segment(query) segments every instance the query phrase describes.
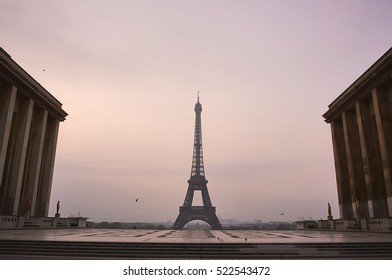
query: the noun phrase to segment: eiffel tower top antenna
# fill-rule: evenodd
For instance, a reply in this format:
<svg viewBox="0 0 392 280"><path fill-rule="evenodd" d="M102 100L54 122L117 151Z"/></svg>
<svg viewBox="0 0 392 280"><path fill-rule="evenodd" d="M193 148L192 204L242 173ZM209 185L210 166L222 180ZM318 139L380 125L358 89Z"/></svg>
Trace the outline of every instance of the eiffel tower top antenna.
<svg viewBox="0 0 392 280"><path fill-rule="evenodd" d="M205 181L204 175L205 177L204 167L203 156L202 139L201 118L202 106L199 101L199 92L198 90L198 95L197 102L195 105L195 114L196 112L195 125L194 144L193 155L191 175L191 179L202 179L202 177Z"/></svg>

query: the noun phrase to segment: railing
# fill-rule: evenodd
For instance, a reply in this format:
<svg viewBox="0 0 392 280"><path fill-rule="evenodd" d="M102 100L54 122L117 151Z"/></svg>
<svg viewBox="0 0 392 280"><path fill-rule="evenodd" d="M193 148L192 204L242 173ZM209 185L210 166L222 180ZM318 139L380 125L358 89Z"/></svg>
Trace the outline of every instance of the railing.
<svg viewBox="0 0 392 280"><path fill-rule="evenodd" d="M392 220L388 218L385 218L381 219L372 219L364 220L365 225L363 226L366 226L367 230L374 231L388 231L392 230Z"/></svg>
<svg viewBox="0 0 392 280"><path fill-rule="evenodd" d="M1 217L0 221L0 228L8 228L17 227L18 225L19 218L15 216L0 216Z"/></svg>

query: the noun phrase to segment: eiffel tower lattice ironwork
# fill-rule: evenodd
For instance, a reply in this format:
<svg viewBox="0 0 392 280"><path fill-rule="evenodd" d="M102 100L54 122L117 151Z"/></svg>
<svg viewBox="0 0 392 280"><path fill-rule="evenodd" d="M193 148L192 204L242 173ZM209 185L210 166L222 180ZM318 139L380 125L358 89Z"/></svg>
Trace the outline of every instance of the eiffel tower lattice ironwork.
<svg viewBox="0 0 392 280"><path fill-rule="evenodd" d="M203 158L202 143L201 116L202 107L199 101L199 95L195 107L196 118L195 123L195 129L192 168L190 178L188 181L188 188L183 206L180 207L178 216L172 228L175 229L182 229L184 225L193 220L200 220L204 221L210 225L212 229L222 229L221 223L216 215L215 207L212 204L207 187L207 181L205 177ZM201 191L203 206L192 206L194 194L195 191Z"/></svg>

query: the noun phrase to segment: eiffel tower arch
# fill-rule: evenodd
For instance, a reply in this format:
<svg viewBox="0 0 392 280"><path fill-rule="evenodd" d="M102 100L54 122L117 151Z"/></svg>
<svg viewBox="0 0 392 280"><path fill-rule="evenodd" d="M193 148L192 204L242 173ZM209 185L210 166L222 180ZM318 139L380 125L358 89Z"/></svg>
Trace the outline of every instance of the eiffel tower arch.
<svg viewBox="0 0 392 280"><path fill-rule="evenodd" d="M216 215L215 207L213 206L208 192L207 185L208 182L205 178L202 145L201 116L202 107L199 101L199 95L195 107L196 116L193 155L191 175L188 181L188 188L183 205L179 210L179 214L172 228L175 229L181 229L189 222L195 220L200 220L209 224L212 229L222 229L221 223ZM201 206L192 206L195 191L200 191L203 205Z"/></svg>

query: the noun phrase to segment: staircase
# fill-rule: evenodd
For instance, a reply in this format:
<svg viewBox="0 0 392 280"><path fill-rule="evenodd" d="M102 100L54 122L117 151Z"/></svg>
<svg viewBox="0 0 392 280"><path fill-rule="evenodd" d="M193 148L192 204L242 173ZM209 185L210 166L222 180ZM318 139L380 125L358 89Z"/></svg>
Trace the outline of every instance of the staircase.
<svg viewBox="0 0 392 280"><path fill-rule="evenodd" d="M366 243L299 243L295 244L287 243L267 243L263 244L245 243L223 243L219 244L213 243L135 243L91 242L45 241L0 240L0 259L77 259L190 259L273 259L277 260L290 259L300 259L304 260L319 259L392 259L392 243L381 242L377 243L370 242Z"/></svg>

